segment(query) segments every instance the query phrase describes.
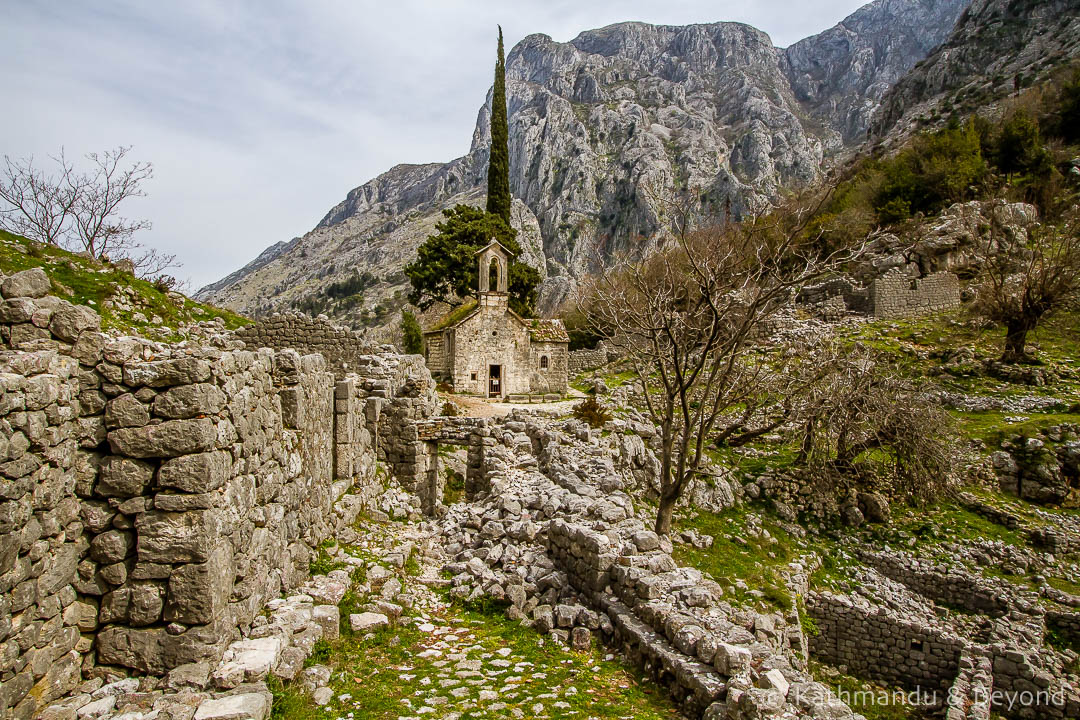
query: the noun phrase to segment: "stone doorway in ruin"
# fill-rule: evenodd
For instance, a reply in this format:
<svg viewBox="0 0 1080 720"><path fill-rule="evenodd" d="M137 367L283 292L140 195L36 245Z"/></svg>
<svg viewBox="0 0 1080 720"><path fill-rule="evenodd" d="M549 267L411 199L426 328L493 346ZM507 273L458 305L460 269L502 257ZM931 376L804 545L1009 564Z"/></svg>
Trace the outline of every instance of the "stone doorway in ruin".
<svg viewBox="0 0 1080 720"><path fill-rule="evenodd" d="M420 496L423 513L430 516L438 516L444 512L443 501L446 480L440 459L440 446L448 446L465 450L464 499L470 500L489 489L483 468L485 444L491 442L487 419L481 418L453 418L443 417L416 423L418 442L423 446L420 455L424 460L416 467L414 490Z"/></svg>
<svg viewBox="0 0 1080 720"><path fill-rule="evenodd" d="M489 398L497 398L502 396L502 365L489 365Z"/></svg>

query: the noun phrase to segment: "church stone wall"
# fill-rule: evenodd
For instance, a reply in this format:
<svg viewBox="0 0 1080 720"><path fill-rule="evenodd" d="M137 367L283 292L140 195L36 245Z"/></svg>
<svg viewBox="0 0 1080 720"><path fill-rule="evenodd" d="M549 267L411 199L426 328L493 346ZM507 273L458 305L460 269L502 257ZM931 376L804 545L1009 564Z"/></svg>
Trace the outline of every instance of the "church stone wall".
<svg viewBox="0 0 1080 720"><path fill-rule="evenodd" d="M479 311L456 326L454 331L453 384L456 392L487 396L489 367L493 365L502 365L501 395L530 393L530 335L526 328L514 320L507 310L507 296L498 294L481 295Z"/></svg>
<svg viewBox="0 0 1080 720"><path fill-rule="evenodd" d="M532 393L556 393L562 395L566 394L568 385L569 359L568 344L556 342L542 342L532 341L530 345L530 387ZM542 358L547 358L547 368L543 367Z"/></svg>

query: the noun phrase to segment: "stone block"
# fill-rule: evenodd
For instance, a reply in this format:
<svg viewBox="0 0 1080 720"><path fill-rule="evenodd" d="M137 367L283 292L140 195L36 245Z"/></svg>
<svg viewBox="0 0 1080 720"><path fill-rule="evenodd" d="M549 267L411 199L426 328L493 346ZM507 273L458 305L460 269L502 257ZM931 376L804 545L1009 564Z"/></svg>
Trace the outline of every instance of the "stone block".
<svg viewBox="0 0 1080 720"><path fill-rule="evenodd" d="M161 487L178 489L190 493L199 493L208 492L223 485L230 471L231 461L228 454L224 452L207 452L183 456L163 462L158 472L158 483Z"/></svg>
<svg viewBox="0 0 1080 720"><path fill-rule="evenodd" d="M100 467L99 479L95 489L98 494L107 497L123 498L141 496L152 479L154 470L153 466L144 462L114 455L107 457Z"/></svg>
<svg viewBox="0 0 1080 720"><path fill-rule="evenodd" d="M228 664L236 666L242 671L245 682L253 682L264 679L277 663L284 648L282 640L277 635L262 638L242 640L230 645L226 654Z"/></svg>
<svg viewBox="0 0 1080 720"><path fill-rule="evenodd" d="M137 548L139 561L153 563L203 563L208 561L212 550L216 546L222 530L222 519L217 511L212 509L178 513L155 511L147 512L137 516L135 523L137 532Z"/></svg>
<svg viewBox="0 0 1080 720"><path fill-rule="evenodd" d="M225 394L213 384L205 383L199 383L173 387L157 395L153 402L153 411L156 416L172 419L185 419L205 415L215 415L221 411L226 401Z"/></svg>
<svg viewBox="0 0 1080 720"><path fill-rule="evenodd" d="M75 343L83 332L87 330L98 331L101 325L101 317L87 306L65 303L54 312L50 322L49 328L53 335L68 343Z"/></svg>
<svg viewBox="0 0 1080 720"><path fill-rule="evenodd" d="M193 358L179 358L167 360L145 362L133 361L125 362L123 368L123 379L125 384L132 387L148 386L154 388L205 382L210 379L212 373L210 364L204 360Z"/></svg>
<svg viewBox="0 0 1080 720"><path fill-rule="evenodd" d="M204 700L196 710L192 720L266 720L269 716L273 698L269 692L257 692L237 694Z"/></svg>
<svg viewBox="0 0 1080 720"><path fill-rule="evenodd" d="M719 673L729 676L735 675L749 668L752 657L750 652L747 648L719 642L714 659L714 666Z"/></svg>
<svg viewBox="0 0 1080 720"><path fill-rule="evenodd" d="M365 612L350 615L350 626L353 632L359 633L364 632L369 632L389 626L389 619L386 615L379 613Z"/></svg>
<svg viewBox="0 0 1080 720"><path fill-rule="evenodd" d="M110 564L120 562L125 559L135 546L135 541L132 533L113 529L96 535L90 543L90 557L101 564Z"/></svg>
<svg viewBox="0 0 1080 720"><path fill-rule="evenodd" d="M233 587L235 576L231 546L226 542L218 542L211 552L207 562L186 564L173 571L168 580L167 603L164 612L164 621L169 622L181 622L187 624L206 624L212 621L216 615L224 611Z"/></svg>
<svg viewBox="0 0 1080 720"><path fill-rule="evenodd" d="M171 420L158 424L135 428L125 428L108 432L108 441L114 453L138 458L171 457L203 452L213 449L217 435L214 423L208 418L185 420Z"/></svg>

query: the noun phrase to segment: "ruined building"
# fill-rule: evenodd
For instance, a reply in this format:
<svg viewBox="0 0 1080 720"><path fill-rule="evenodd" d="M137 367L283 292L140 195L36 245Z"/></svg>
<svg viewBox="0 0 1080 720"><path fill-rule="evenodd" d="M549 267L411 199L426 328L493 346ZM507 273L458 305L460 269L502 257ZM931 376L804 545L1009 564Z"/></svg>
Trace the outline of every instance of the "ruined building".
<svg viewBox="0 0 1080 720"><path fill-rule="evenodd" d="M452 384L456 392L504 399L510 395L565 394L568 386L568 356L569 338L561 321L556 319L524 319L508 307L508 273L511 255L498 241L494 240L476 253L479 269L479 298L474 307L459 319L450 315L435 328L424 333L424 352L431 375Z"/></svg>

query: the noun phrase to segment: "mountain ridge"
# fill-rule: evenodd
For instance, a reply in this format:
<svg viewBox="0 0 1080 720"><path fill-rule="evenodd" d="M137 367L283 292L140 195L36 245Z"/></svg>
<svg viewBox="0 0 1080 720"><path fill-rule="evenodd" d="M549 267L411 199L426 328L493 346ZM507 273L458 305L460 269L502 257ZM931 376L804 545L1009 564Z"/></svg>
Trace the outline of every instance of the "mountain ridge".
<svg viewBox="0 0 1080 720"><path fill-rule="evenodd" d="M615 256L647 254L667 221L656 198L695 188L702 214L729 208L737 216L765 206L786 187L819 178L825 158L855 143L884 90L880 78L898 76L915 63L916 35L945 36L967 0L877 0L844 20L859 30L840 25L781 50L763 31L741 23L709 23L681 26L626 22L584 31L565 44L539 33L525 37L506 56L512 194L521 201L514 215L519 226L539 230L542 311L551 312L571 292L577 279L610 263ZM357 269L372 272L382 279L365 301L400 303L407 284L400 270L441 217L440 210L463 200L480 205L487 172L490 88L475 125L469 153L446 163L399 165L354 189L330 209L315 228L265 262L264 255L196 295L255 315L286 308ZM826 64L844 69L824 77L815 70Z"/></svg>

